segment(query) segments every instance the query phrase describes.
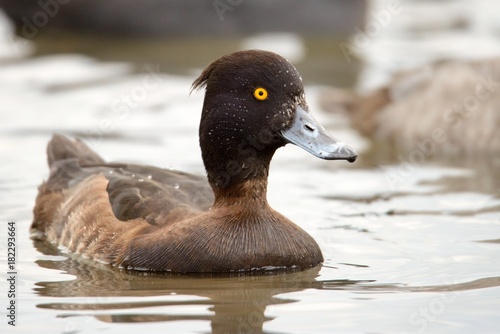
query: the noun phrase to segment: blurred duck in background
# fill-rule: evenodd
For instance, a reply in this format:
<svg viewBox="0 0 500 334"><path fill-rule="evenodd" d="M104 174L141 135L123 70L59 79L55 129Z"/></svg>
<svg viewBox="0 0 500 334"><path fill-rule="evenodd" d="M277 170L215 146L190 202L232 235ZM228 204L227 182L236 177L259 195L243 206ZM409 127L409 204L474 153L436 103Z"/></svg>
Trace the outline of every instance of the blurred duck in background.
<svg viewBox="0 0 500 334"><path fill-rule="evenodd" d="M364 31L359 31L346 43L342 45L345 58L349 62L354 58L361 60L362 69L352 90L330 90L321 97L322 106L327 110L335 111L346 110L354 127L373 141L375 148L385 148L389 142L402 151L420 150L427 157L471 157L484 153L500 153L500 38L499 1L486 0L470 1L456 1L371 0L367 12Z"/></svg>
<svg viewBox="0 0 500 334"><path fill-rule="evenodd" d="M325 111L346 112L354 127L364 135L377 141L389 142L399 149L407 150L420 149L429 154L457 156L462 155L472 156L483 153L500 153L500 57L477 61L456 61L424 66L410 71L399 72L386 84L365 94L360 94L345 90L330 90L320 97L320 102Z"/></svg>

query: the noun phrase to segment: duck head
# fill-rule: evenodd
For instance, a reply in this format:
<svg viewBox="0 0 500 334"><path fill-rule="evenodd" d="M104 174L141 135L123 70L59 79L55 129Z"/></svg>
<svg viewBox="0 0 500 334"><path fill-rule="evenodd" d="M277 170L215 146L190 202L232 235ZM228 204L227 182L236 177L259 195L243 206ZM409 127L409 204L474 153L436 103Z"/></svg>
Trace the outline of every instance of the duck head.
<svg viewBox="0 0 500 334"><path fill-rule="evenodd" d="M301 77L293 65L282 57L274 53L260 50L248 50L233 53L222 57L210 64L195 81L192 88L196 90L205 86L206 90L199 132L202 155L209 181L216 194L219 189L229 188L248 180L256 179L267 180L270 161L276 149L289 143L295 144L317 157L329 160L346 160L353 163L358 156L354 150L330 135L326 131L315 119L309 111L306 101Z"/></svg>

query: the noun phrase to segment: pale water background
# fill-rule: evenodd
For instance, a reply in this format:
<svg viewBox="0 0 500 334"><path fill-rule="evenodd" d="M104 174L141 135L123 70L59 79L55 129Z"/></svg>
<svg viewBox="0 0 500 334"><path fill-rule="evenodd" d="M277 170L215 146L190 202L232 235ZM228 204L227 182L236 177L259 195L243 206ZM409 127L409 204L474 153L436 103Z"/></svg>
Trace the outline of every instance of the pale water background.
<svg viewBox="0 0 500 334"><path fill-rule="evenodd" d="M389 156L367 148L370 144L353 130L345 119L322 112L315 101L323 85L356 86L363 91L381 82L394 70L458 55L468 58L499 54L500 20L494 18L483 28L492 11L484 9L480 20L470 13L467 3L458 1L433 8L431 1L418 9L425 23L419 25L408 12L403 12L359 50L364 63L346 61L336 41L301 38L295 35L262 35L239 40L124 41L96 39L81 50L75 36L39 37L35 42L15 38L5 17L0 16L2 34L0 68L0 224L0 266L6 274L7 221L17 222L17 328L8 327L5 315L0 316L1 333L210 333L324 333L341 332L390 333L499 333L500 329L500 156L481 156L471 160L441 161L430 159L418 164L407 164L409 152ZM28 234L37 187L47 175L45 145L54 131L87 139L90 146L108 160L134 162L203 173L197 135L203 93L188 94L191 83L209 61L226 52L252 47L273 48L298 64L305 82L308 101L317 116L334 135L362 152L356 164L322 161L290 145L278 151L271 167L269 198L271 205L309 232L319 243L326 259L323 267L304 272L275 275L220 277L134 275L69 257L50 246L32 241ZM8 304L5 279L1 280L0 309L4 310ZM467 28L457 30L452 18L471 21Z"/></svg>

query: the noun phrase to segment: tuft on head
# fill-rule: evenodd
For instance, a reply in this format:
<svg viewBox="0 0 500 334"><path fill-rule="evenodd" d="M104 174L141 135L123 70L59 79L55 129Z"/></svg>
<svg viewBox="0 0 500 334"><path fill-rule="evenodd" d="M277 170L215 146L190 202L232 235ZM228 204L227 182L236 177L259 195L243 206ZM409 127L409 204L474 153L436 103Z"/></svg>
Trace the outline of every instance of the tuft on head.
<svg viewBox="0 0 500 334"><path fill-rule="evenodd" d="M206 86L208 79L216 66L217 61L215 61L206 68L203 71L200 75L193 83L191 87L190 92L196 91L201 89Z"/></svg>

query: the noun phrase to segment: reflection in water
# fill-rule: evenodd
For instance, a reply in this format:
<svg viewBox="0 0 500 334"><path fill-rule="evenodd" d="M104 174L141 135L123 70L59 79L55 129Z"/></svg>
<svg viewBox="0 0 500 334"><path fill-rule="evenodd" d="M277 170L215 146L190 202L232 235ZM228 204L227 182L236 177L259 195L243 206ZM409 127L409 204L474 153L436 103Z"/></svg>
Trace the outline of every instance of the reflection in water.
<svg viewBox="0 0 500 334"><path fill-rule="evenodd" d="M302 272L265 274L259 276L237 275L226 276L158 274L152 275L116 270L108 266L91 264L69 258L62 261L41 260L37 262L40 267L62 270L76 276L76 280L57 282L39 282L37 290L40 295L55 297L94 297L90 303L51 303L37 305L41 308L78 311L83 312L65 316L88 316L90 311L96 311L95 317L99 320L107 322L141 322L187 320L210 320L213 333L226 333L241 332L258 333L263 332L263 323L273 318L265 316L266 306L294 302L293 300L275 296L284 293L320 287L321 283L314 280L318 273L319 267ZM176 310L175 315L156 313L141 314L137 309L151 307L181 307L187 305L205 305L214 315L178 314L183 311ZM164 296L163 300L132 301L121 303L106 303L104 298L112 296L141 297ZM58 254L56 250L41 242L34 241L38 250L48 255ZM113 314L115 310L120 310L119 314ZM338 284L351 284L348 282L342 282Z"/></svg>
<svg viewBox="0 0 500 334"><path fill-rule="evenodd" d="M487 277L463 283L431 286L408 286L396 283L377 283L373 280L362 280L356 281L344 279L322 281L316 280L320 267L304 271L263 273L256 275L240 274L224 275L206 275L151 274L118 270L107 266L80 259L67 258L63 260L38 260L39 267L64 271L77 277L73 280L56 282L38 282L36 290L39 295L51 297L91 297L91 301L62 303L50 303L38 304L39 308L75 312L62 314L58 317L92 316L102 322L125 323L135 323L184 320L198 320L211 321L212 333L264 333L263 324L274 318L266 315L266 307L273 305L298 302L278 295L307 289L340 290L347 290L353 293L371 294L382 293L449 292L478 289L500 286L500 277ZM213 314L181 314L184 306L205 306ZM47 255L60 255L57 249L40 241L34 241L37 250ZM141 310L156 307L176 307L175 313L163 312L153 313ZM106 297L127 297L130 301L120 302L110 302ZM147 300L139 300L133 297L142 297Z"/></svg>

